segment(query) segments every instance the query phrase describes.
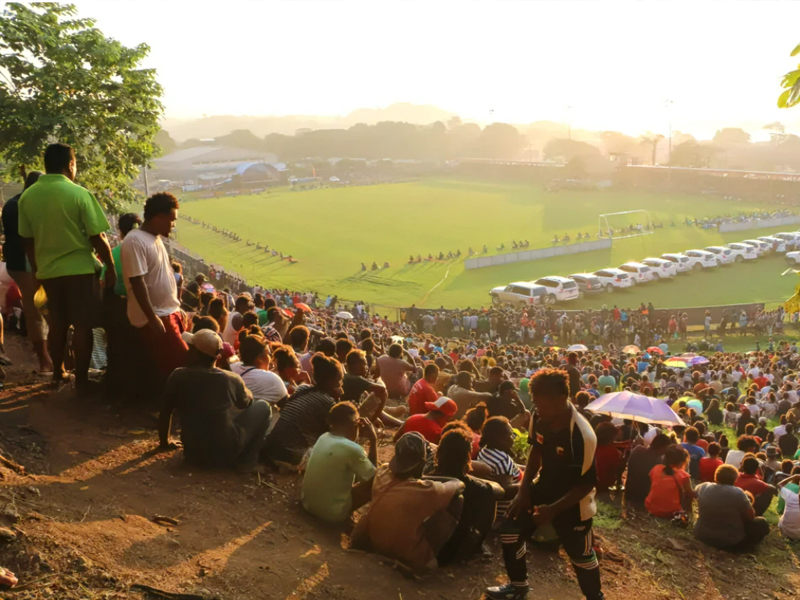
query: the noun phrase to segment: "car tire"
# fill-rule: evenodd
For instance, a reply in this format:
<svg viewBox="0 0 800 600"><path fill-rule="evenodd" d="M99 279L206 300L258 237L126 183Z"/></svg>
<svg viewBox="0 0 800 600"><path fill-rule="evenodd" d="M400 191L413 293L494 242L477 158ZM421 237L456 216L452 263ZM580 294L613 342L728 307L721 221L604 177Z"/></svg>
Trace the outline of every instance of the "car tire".
<svg viewBox="0 0 800 600"><path fill-rule="evenodd" d="M791 266L797 266L797 260L794 258L791 257L787 259L788 264Z"/></svg>
<svg viewBox="0 0 800 600"><path fill-rule="evenodd" d="M581 300L584 298L584 293L583 291L579 291L578 298L576 299Z"/></svg>
<svg viewBox="0 0 800 600"><path fill-rule="evenodd" d="M502 303L501 302L498 296L492 296L492 301L493 305L498 306Z"/></svg>
<svg viewBox="0 0 800 600"><path fill-rule="evenodd" d="M697 263L695 263L692 268L696 271L699 271L703 269L703 265L699 262Z"/></svg>
<svg viewBox="0 0 800 600"><path fill-rule="evenodd" d="M745 260L743 256L741 255L737 255L734 260L735 260L736 263L740 263L744 261Z"/></svg>
<svg viewBox="0 0 800 600"><path fill-rule="evenodd" d="M637 280L632 278L631 280L632 282L631 287L634 287L638 285L638 284Z"/></svg>
<svg viewBox="0 0 800 600"><path fill-rule="evenodd" d="M556 299L555 295L549 294L545 297L545 304L551 305L555 304L556 300Z"/></svg>
<svg viewBox="0 0 800 600"><path fill-rule="evenodd" d="M653 281L657 281L661 278L660 277L658 273L654 273L653 276Z"/></svg>
<svg viewBox="0 0 800 600"><path fill-rule="evenodd" d="M614 286L610 283L606 285L606 292L608 293L612 293L614 290Z"/></svg>

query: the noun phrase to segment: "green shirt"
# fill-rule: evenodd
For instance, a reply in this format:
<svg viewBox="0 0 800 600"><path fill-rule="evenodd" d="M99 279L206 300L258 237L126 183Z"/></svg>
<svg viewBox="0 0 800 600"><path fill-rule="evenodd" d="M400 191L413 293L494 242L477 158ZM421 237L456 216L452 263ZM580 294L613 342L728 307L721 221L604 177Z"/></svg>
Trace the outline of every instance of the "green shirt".
<svg viewBox="0 0 800 600"><path fill-rule="evenodd" d="M612 389L614 392L618 386L614 377L610 375L607 376L603 375L598 380L598 388L601 394L605 393L605 387L610 386Z"/></svg>
<svg viewBox="0 0 800 600"><path fill-rule="evenodd" d="M309 512L326 521L337 523L345 521L351 512L352 500L352 488L356 477L362 481L369 481L375 474L376 468L369 460L363 448L358 444L346 438L325 433L317 441L311 451L302 485L302 500L304 508Z"/></svg>
<svg viewBox="0 0 800 600"><path fill-rule="evenodd" d="M113 258L116 275L116 283L114 289L114 295L121 297L126 297L127 294L123 275L121 255L121 242L111 250L111 253Z"/></svg>
<svg viewBox="0 0 800 600"><path fill-rule="evenodd" d="M258 318L258 326L262 327L267 324L268 318L267 311L263 309L256 310L256 314Z"/></svg>
<svg viewBox="0 0 800 600"><path fill-rule="evenodd" d="M33 238L37 265L37 278L44 279L74 275L94 274L97 264L89 238L109 230L108 221L95 197L87 190L60 174L48 174L40 177L37 183L24 192L19 201L19 235L25 238Z"/></svg>

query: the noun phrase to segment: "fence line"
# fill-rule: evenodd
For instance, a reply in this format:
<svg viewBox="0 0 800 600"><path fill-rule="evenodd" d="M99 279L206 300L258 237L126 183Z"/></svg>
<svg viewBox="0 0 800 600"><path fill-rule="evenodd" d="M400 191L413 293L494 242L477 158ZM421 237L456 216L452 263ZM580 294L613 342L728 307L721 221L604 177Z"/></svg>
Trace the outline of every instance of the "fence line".
<svg viewBox="0 0 800 600"><path fill-rule="evenodd" d="M612 239L604 238L599 240L546 248L527 250L517 252L474 258L470 258L465 261L465 269L472 269L488 267L519 262L533 261L548 258L612 248Z"/></svg>
<svg viewBox="0 0 800 600"><path fill-rule="evenodd" d="M789 216L779 218L728 223L721 223L717 229L721 233L750 230L753 229L760 229L776 227L786 225L792 225L800 223L800 216Z"/></svg>

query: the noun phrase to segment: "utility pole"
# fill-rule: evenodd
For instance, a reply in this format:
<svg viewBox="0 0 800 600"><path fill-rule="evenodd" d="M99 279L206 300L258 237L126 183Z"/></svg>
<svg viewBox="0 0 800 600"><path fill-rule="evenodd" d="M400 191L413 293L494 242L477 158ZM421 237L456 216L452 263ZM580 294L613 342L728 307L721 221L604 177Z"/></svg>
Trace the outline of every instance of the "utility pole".
<svg viewBox="0 0 800 600"><path fill-rule="evenodd" d="M672 143L672 122L671 109L674 102L668 99L664 102L667 110L668 122L668 182L671 186L671 165Z"/></svg>
<svg viewBox="0 0 800 600"><path fill-rule="evenodd" d="M146 163L143 168L144 184L145 190L145 194L146 198L149 198L149 193L148 176L147 174L148 166Z"/></svg>

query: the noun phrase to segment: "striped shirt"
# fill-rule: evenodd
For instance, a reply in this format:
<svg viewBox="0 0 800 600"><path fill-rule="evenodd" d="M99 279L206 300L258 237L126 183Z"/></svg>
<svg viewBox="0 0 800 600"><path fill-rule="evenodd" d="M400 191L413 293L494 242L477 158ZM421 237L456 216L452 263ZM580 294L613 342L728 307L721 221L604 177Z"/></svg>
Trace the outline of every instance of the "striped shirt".
<svg viewBox="0 0 800 600"><path fill-rule="evenodd" d="M517 482L521 477L521 472L519 468L510 456L505 451L484 447L478 452L477 460L484 462L490 467L492 474L496 476L501 475L511 475Z"/></svg>
<svg viewBox="0 0 800 600"><path fill-rule="evenodd" d="M297 388L280 412L280 416L269 436L271 447L279 447L293 453L301 456L316 443L317 439L324 433L328 431L328 414L336 402L331 396L317 388L308 385L304 385Z"/></svg>

